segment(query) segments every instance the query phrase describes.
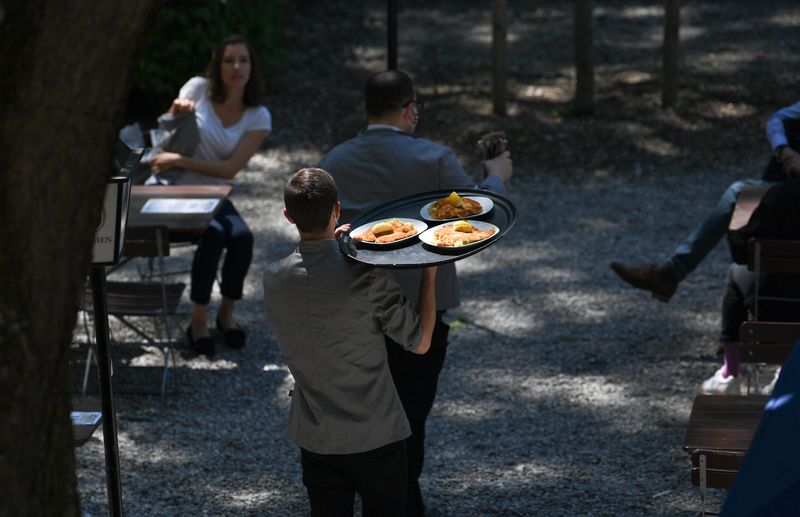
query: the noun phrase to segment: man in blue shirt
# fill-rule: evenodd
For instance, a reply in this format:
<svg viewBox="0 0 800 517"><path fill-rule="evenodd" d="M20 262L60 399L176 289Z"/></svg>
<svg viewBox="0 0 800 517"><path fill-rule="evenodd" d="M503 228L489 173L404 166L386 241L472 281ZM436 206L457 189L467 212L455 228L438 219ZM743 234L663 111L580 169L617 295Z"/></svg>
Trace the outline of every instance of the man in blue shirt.
<svg viewBox="0 0 800 517"><path fill-rule="evenodd" d="M648 264L641 266L631 266L618 262L611 262L611 269L623 280L634 287L650 291L652 296L663 302L668 302L675 292L680 282L692 272L725 235L739 194L747 186L770 184L792 177L800 176L800 154L794 149L800 149L800 141L794 141L800 131L795 131L795 126L800 122L800 102L773 113L766 124L766 136L773 152L773 156L762 179L747 179L738 181L729 186L712 211L673 252L667 260L659 264ZM793 131L787 135L787 127Z"/></svg>

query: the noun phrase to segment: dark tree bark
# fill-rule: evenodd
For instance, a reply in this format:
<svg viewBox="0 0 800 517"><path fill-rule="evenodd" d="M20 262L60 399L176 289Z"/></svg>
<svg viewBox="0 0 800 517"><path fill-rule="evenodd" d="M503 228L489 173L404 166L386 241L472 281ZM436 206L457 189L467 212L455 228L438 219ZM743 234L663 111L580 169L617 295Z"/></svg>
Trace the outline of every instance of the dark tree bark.
<svg viewBox="0 0 800 517"><path fill-rule="evenodd" d="M574 21L574 42L576 77L576 86L574 104L574 111L576 115L592 115L594 111L594 81L593 58L593 26L592 19L593 11L592 0L576 0L576 5Z"/></svg>
<svg viewBox="0 0 800 517"><path fill-rule="evenodd" d="M663 47L663 64L662 107L666 108L673 107L677 101L678 92L679 46L680 4L680 0L665 0L664 44Z"/></svg>
<svg viewBox="0 0 800 517"><path fill-rule="evenodd" d="M1 3L0 16L0 219L0 461L0 503L3 515L79 515L70 411L69 348L79 300L91 255L91 248L113 152L113 147L129 87L138 43L155 8L155 1L118 2L25 0Z"/></svg>
<svg viewBox="0 0 800 517"><path fill-rule="evenodd" d="M493 79L492 85L493 99L493 109L495 114L501 116L506 116L507 86L506 82L507 74L507 23L506 0L492 0L492 24L493 28L492 51Z"/></svg>

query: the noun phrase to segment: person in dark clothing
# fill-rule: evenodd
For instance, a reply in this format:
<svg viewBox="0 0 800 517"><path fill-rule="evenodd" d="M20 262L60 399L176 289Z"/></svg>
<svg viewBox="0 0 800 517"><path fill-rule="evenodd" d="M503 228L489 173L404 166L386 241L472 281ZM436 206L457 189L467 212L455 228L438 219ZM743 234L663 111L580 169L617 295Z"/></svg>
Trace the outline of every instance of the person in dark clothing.
<svg viewBox="0 0 800 517"><path fill-rule="evenodd" d="M335 181L323 169L302 169L291 177L285 188L285 217L299 229L300 241L294 253L267 266L264 276L264 292L268 318L295 382L286 434L300 448L304 482L309 496L312 517L353 515L354 494L360 493L364 517L404 516L407 496L407 465L405 440L412 432L389 371L384 336L388 336L412 355L425 354L430 347L435 321L435 267L425 268L415 310L393 277L385 270L349 260L339 250L336 237L349 229L347 225L336 228L340 212Z"/></svg>
<svg viewBox="0 0 800 517"><path fill-rule="evenodd" d="M746 225L729 233L728 240L734 262L729 267L722 303L722 318L720 340L724 352L724 362L714 375L702 383L701 394L739 394L741 389L739 377L739 328L755 309L756 272L747 269L748 242L751 238L800 240L800 179L794 178L774 185L767 191ZM800 297L800 275L764 273L758 280L760 296L779 297ZM766 321L797 321L800 317L800 305L788 303L763 303L759 303L759 319Z"/></svg>

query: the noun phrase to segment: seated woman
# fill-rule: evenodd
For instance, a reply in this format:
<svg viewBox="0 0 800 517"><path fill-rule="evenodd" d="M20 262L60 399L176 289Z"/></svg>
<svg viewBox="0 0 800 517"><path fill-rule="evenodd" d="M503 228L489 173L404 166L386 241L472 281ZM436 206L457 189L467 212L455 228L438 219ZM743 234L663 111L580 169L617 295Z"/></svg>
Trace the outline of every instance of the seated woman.
<svg viewBox="0 0 800 517"><path fill-rule="evenodd" d="M234 35L223 40L213 52L205 77L193 77L182 88L169 110L171 115L194 110L199 135L199 144L191 157L171 152L162 152L153 157L150 163L153 173L175 184L213 184L230 182L249 161L271 129L271 116L266 107L260 104L261 82L255 54L249 44L242 36ZM214 353L214 343L208 330L208 306L221 254L226 249L220 284L222 299L216 319L216 327L222 332L229 348L244 347L245 335L234 319L234 303L242 297L244 281L252 258L253 235L231 202L226 200L199 241L192 265L191 282L192 320L187 332L188 342L197 352L211 358Z"/></svg>
<svg viewBox="0 0 800 517"><path fill-rule="evenodd" d="M752 238L800 240L800 227L797 223L800 217L800 179L790 179L771 187L764 196L746 226L730 233L729 242L734 262L729 269L722 306L722 319L720 339L724 352L724 362L721 368L701 385L701 394L739 394L741 389L739 377L739 327L755 309L756 274L747 267L747 243ZM800 298L800 274L762 274L759 283L759 297L773 297ZM759 320L791 322L800 320L800 304L794 302L778 301L771 302L762 300L759 304Z"/></svg>

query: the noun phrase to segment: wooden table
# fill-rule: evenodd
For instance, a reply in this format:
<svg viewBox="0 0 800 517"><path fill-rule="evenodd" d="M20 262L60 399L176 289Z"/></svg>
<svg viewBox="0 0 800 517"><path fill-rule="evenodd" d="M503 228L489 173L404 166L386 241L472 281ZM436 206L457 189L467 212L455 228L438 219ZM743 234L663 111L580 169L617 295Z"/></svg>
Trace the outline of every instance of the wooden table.
<svg viewBox="0 0 800 517"><path fill-rule="evenodd" d="M758 205L762 197L771 185L758 185L746 187L742 190L737 198L736 204L733 211L729 225L729 231L736 230L744 226L749 220L752 213Z"/></svg>
<svg viewBox="0 0 800 517"><path fill-rule="evenodd" d="M216 185L155 185L151 186L135 185L131 187L127 224L128 227L154 226L165 226L169 230L171 242L182 242L194 240L204 232L209 223L221 206L221 201L214 211L209 213L182 213L178 214L166 213L141 213L142 208L150 199L218 199L223 202L229 195L232 189L232 185L222 184Z"/></svg>
<svg viewBox="0 0 800 517"><path fill-rule="evenodd" d="M96 430L102 423L102 418L97 424L91 425L73 425L73 447L79 447L86 443ZM89 412L101 412L101 404L99 400L90 398L72 399L72 411Z"/></svg>

